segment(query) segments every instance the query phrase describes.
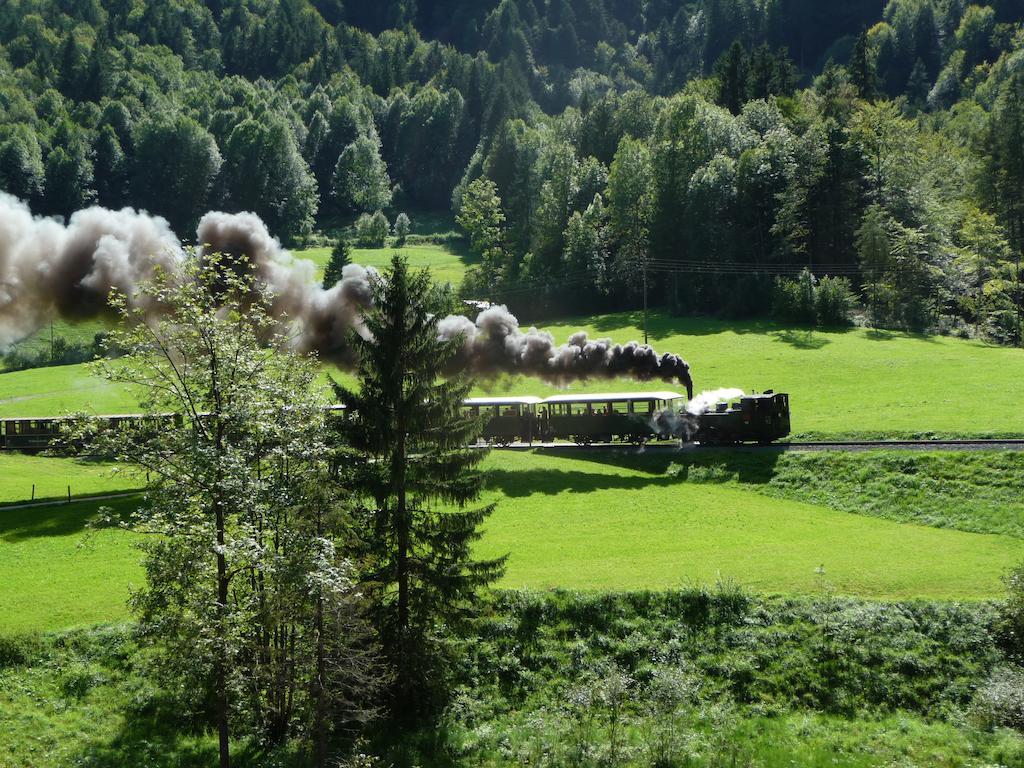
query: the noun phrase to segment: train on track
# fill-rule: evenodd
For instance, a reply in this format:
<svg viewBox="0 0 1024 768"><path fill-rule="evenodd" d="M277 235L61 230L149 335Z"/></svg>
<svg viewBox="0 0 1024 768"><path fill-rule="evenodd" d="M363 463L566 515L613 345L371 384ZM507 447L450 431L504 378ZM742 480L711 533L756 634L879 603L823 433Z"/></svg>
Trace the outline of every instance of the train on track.
<svg viewBox="0 0 1024 768"><path fill-rule="evenodd" d="M502 446L568 441L580 445L623 443L639 446L657 440L693 441L705 445L769 444L790 435L789 395L770 391L740 396L732 401L722 402L700 413L688 412L686 397L668 391L574 395L557 395L546 398L524 396L516 397L473 398L465 401L463 408L467 414L480 418L483 423L481 439L488 444ZM0 450L39 452L47 449L61 433L62 427L71 417L9 418L0 420ZM125 414L92 417L102 429L115 429L143 424L150 429L179 428L184 422L179 414L147 415ZM334 406L330 411L342 418L346 416L344 406Z"/></svg>

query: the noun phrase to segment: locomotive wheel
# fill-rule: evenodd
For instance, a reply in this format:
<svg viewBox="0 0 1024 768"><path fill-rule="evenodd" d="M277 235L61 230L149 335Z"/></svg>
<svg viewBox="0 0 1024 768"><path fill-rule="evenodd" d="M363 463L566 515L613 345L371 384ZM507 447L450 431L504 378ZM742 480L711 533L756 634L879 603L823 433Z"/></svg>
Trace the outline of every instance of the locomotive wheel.
<svg viewBox="0 0 1024 768"><path fill-rule="evenodd" d="M628 437L628 440L631 445L638 447L642 447L648 442L649 438L643 435L633 434Z"/></svg>

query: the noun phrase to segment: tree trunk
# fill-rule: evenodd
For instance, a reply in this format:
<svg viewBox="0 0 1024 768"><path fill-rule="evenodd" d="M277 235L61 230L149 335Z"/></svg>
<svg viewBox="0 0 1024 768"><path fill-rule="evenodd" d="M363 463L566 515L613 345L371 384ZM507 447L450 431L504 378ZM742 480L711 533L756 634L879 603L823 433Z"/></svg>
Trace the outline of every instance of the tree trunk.
<svg viewBox="0 0 1024 768"><path fill-rule="evenodd" d="M226 539L226 520L221 492L225 444L224 426L222 417L223 407L216 348L212 348L209 366L211 377L211 392L215 406L214 419L216 464L213 503L215 521L217 546L217 607L219 642L215 663L216 713L219 747L219 768L230 768L229 727L229 703L227 687L227 675L226 626L229 582L224 551Z"/></svg>
<svg viewBox="0 0 1024 768"><path fill-rule="evenodd" d="M397 679L397 690L401 698L401 707L407 711L412 709L409 660L410 588L409 568L410 524L408 517L406 487L406 437L403 424L399 424L398 444L394 455L393 475L396 498L395 519L397 544L396 561L396 578L398 586L397 627L398 650Z"/></svg>
<svg viewBox="0 0 1024 768"><path fill-rule="evenodd" d="M219 742L220 768L230 768L229 745L229 719L226 666L226 653L224 632L228 595L228 581L226 569L226 560L222 549L225 543L225 524L222 504L219 500L215 502L215 510L218 547L217 564L218 611L220 619L220 646L217 653L216 678L217 719Z"/></svg>
<svg viewBox="0 0 1024 768"><path fill-rule="evenodd" d="M317 597L315 620L316 644L316 673L315 686L314 763L318 768L322 768L326 764L327 750L326 705L326 674L324 630L324 611L322 586ZM323 511L318 501L317 508L317 536L323 536Z"/></svg>

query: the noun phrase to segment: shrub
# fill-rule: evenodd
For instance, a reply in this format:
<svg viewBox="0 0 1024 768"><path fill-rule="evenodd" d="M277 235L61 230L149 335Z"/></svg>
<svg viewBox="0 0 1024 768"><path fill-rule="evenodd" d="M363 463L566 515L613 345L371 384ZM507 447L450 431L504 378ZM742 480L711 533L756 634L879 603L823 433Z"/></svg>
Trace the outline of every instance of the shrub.
<svg viewBox="0 0 1024 768"><path fill-rule="evenodd" d="M403 245L408 237L411 227L411 221L407 215L403 212L398 214L395 220L393 230L398 245Z"/></svg>
<svg viewBox="0 0 1024 768"><path fill-rule="evenodd" d="M813 275L808 269L804 269L800 276L796 279L779 278L776 282L772 305L774 314L779 320L809 325L813 325L815 321L815 279Z"/></svg>
<svg viewBox="0 0 1024 768"><path fill-rule="evenodd" d="M1020 565L1006 577L1006 582L1008 593L1006 601L1001 605L996 628L996 632L1000 645L1007 656L1018 663L1024 662L1024 565Z"/></svg>
<svg viewBox="0 0 1024 768"><path fill-rule="evenodd" d="M9 635L0 635L0 670L28 664L42 652L42 642L38 636L30 635L17 636Z"/></svg>
<svg viewBox="0 0 1024 768"><path fill-rule="evenodd" d="M806 267L797 279L777 278L773 295L772 308L774 316L781 321L824 327L844 326L850 324L850 314L854 306L854 295L848 279L839 277L825 277L818 281Z"/></svg>
<svg viewBox="0 0 1024 768"><path fill-rule="evenodd" d="M380 210L371 215L363 213L358 219L355 226L357 243L365 247L383 247L390 230L390 226L386 217Z"/></svg>
<svg viewBox="0 0 1024 768"><path fill-rule="evenodd" d="M973 713L984 727L991 729L998 727L1010 727L1024 732L1024 669L1010 665L995 668L986 681L976 692L972 708Z"/></svg>
<svg viewBox="0 0 1024 768"><path fill-rule="evenodd" d="M820 280L815 292L815 317L817 325L827 327L850 325L850 314L854 306L854 296L849 280L841 277L825 277Z"/></svg>

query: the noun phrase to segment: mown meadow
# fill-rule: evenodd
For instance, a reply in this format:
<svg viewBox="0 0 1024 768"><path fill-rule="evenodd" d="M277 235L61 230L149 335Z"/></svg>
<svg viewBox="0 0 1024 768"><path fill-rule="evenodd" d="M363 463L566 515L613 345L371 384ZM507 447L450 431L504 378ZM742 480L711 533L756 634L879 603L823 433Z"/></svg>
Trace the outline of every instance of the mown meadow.
<svg viewBox="0 0 1024 768"><path fill-rule="evenodd" d="M671 317L662 313L651 313L650 340L657 350L678 352L690 362L697 390L731 387L762 390L771 388L791 393L794 433L805 436L852 436L1023 435L1018 403L1024 390L1024 350L992 346L975 341L855 328L834 331L802 330L768 322L734 323L717 320ZM39 416L81 410L97 413L132 412L138 400L122 387L107 384L90 375L85 365L73 365L0 374L0 416ZM624 313L563 321L543 327L563 342L577 329L623 343L643 337L638 313ZM560 391L535 379L506 375L496 380L479 383L478 394L553 394ZM628 391L665 385L614 380L582 382L567 389L581 392ZM347 374L331 370L330 375L351 383Z"/></svg>
<svg viewBox="0 0 1024 768"><path fill-rule="evenodd" d="M503 589L569 588L594 592L684 588L730 581L753 593L815 595L826 581L837 594L874 599L998 599L1005 571L1024 558L1024 505L1017 491L1024 476L1024 455L1008 452L917 454L736 454L728 452L633 453L601 454L551 451L493 452L483 466L489 479L486 500L498 504L478 548L482 556L510 555ZM115 526L90 526L104 506L123 517L137 498L0 510L0 625L12 631L56 630L125 618L128 587L139 574L135 535ZM132 473L111 474L111 466L71 459L0 455L0 503L27 501L30 489L24 478L39 477L37 495L61 496L67 485L84 495L140 488L144 478Z"/></svg>

